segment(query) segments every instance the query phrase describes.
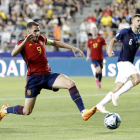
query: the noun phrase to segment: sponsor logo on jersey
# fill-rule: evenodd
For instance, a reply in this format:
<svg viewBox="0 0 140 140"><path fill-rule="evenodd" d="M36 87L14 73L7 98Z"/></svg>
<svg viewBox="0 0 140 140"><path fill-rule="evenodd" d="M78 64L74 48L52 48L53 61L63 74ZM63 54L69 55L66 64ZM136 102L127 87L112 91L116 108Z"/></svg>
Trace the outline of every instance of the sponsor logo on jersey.
<svg viewBox="0 0 140 140"><path fill-rule="evenodd" d="M100 39L98 39L97 41L99 44L100 40Z"/></svg>
<svg viewBox="0 0 140 140"><path fill-rule="evenodd" d="M29 44L30 47L32 44Z"/></svg>
<svg viewBox="0 0 140 140"><path fill-rule="evenodd" d="M28 89L27 92L28 95L31 95L31 89Z"/></svg>

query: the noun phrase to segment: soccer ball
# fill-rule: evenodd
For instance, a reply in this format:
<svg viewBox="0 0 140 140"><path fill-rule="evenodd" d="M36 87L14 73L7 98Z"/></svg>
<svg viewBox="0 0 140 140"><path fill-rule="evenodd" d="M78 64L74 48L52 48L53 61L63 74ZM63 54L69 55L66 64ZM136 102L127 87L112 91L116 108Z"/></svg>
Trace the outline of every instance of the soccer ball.
<svg viewBox="0 0 140 140"><path fill-rule="evenodd" d="M104 119L104 125L109 129L115 129L119 127L121 122L121 120L120 116L116 113L110 113L106 115Z"/></svg>

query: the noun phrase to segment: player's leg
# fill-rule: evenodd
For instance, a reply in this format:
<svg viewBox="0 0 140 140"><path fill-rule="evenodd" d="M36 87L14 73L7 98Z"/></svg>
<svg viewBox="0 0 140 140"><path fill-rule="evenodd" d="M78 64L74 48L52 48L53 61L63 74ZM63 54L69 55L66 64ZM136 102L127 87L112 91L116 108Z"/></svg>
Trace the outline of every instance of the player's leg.
<svg viewBox="0 0 140 140"><path fill-rule="evenodd" d="M139 74L133 74L132 76L131 74L132 80L129 80L129 81L125 83L125 85L116 92L112 92L115 94L112 94L112 101L115 107L116 106L118 105L118 100L121 95L132 88L134 86L138 85L140 82L140 78Z"/></svg>
<svg viewBox="0 0 140 140"><path fill-rule="evenodd" d="M95 76L95 82L99 89L101 89L101 82L100 84L102 77L102 69L103 65L101 64L103 64L103 60L94 60L96 59L92 60L93 65L94 65L96 73Z"/></svg>
<svg viewBox="0 0 140 140"><path fill-rule="evenodd" d="M34 98L26 98L25 101L25 106L19 105L14 106L10 107L6 104L3 105L0 112L0 121L1 121L3 117L7 115L9 113L20 115L29 115L31 113L35 103L36 97Z"/></svg>
<svg viewBox="0 0 140 140"><path fill-rule="evenodd" d="M32 110L33 110L36 99L36 97L40 92L41 88L39 87L35 87L29 90L25 89L25 98L26 96L25 100L25 104L24 106L20 105L18 105L10 107L6 104L3 105L1 110L0 113L0 120L9 113L20 115L27 115L31 114Z"/></svg>
<svg viewBox="0 0 140 140"><path fill-rule="evenodd" d="M52 86L54 87L52 88L61 89L68 89L71 97L73 101L74 101L82 115L82 117L86 122L96 111L96 107L93 107L93 108L89 110L85 110L84 104L81 96L75 84L75 82L66 76L62 74L60 74L55 80Z"/></svg>
<svg viewBox="0 0 140 140"><path fill-rule="evenodd" d="M101 83L102 78L102 74L103 64L103 60L98 60L100 67L98 74L99 76L99 82Z"/></svg>
<svg viewBox="0 0 140 140"><path fill-rule="evenodd" d="M98 67L95 67L96 73L95 78L95 82L99 89L101 89L101 82L100 84L101 78L101 72L102 70L100 66L96 66Z"/></svg>
<svg viewBox="0 0 140 140"><path fill-rule="evenodd" d="M118 76L118 81L122 81L120 82L125 83L123 87L119 90L116 92L115 91L113 95L112 93L112 101L115 106L117 106L118 100L120 96L120 95L129 90L134 86L137 86L135 85L139 84L140 80L140 77L138 72L133 64L129 62L122 62L120 63L119 61L119 65L117 64L119 66L118 69L121 65L120 71L121 70L120 74L121 73L119 77ZM132 77L132 80L129 80L127 83L127 81L129 77Z"/></svg>
<svg viewBox="0 0 140 140"><path fill-rule="evenodd" d="M116 83L116 84L115 88L106 95L96 106L98 111L102 112L103 113L108 113L110 112L106 111L104 105L105 105L112 100L112 93L114 93L118 91L121 87L123 87L124 84L120 82Z"/></svg>

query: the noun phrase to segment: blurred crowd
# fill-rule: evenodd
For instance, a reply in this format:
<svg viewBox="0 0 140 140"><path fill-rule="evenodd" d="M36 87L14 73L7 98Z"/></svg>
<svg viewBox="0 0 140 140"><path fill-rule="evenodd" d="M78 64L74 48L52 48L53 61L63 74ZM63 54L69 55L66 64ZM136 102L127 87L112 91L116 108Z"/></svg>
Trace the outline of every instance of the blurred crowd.
<svg viewBox="0 0 140 140"><path fill-rule="evenodd" d="M86 50L86 42L89 36L91 36L91 30L89 30L93 27L97 27L99 30L99 35L105 38L107 43L109 43L110 39L113 38L116 33L125 28L129 28L131 25L131 20L134 14L135 16L136 12L138 14L140 14L140 0L114 0L110 3L108 3L104 9L100 7L100 3L96 3L95 8L93 11L89 11L89 14L86 20L83 21L80 26L80 36L79 34L80 47L82 50Z"/></svg>
<svg viewBox="0 0 140 140"><path fill-rule="evenodd" d="M0 36L4 46L4 50L5 52L7 48L7 44L10 45L14 45L16 41L17 36L21 38L25 37L26 33L26 32L22 31L26 29L26 24L31 21L35 21L39 23L42 31L46 32L46 30L49 30L48 35L50 37L54 37L54 39L59 40L60 40L61 36L61 30L64 30L64 40L67 44L69 40L69 35L71 34L70 25L70 20L74 20L72 21L75 22L75 13L81 13L83 7L87 5L87 3L90 3L90 0L1 0L0 3Z"/></svg>
<svg viewBox="0 0 140 140"><path fill-rule="evenodd" d="M64 43L70 43L70 36L72 36L72 32L70 23L76 21L75 15L78 13L82 14L83 8L90 4L91 0L0 0L0 40L2 40L4 48L4 51L7 51L7 45L14 45L17 40L17 36L23 39L26 35L26 32L23 31L26 29L26 24L31 21L37 21L40 25L41 31L44 31L44 34L51 38L53 38L58 41L63 39ZM100 7L100 3L96 3L95 8L87 14L87 18L83 20L83 21L79 27L79 43L80 49L85 50L86 48L86 43L89 37L91 37L91 29L96 26L99 30L99 35L104 37L107 42L119 31L124 28L128 28L131 24L131 19L133 15L137 13L140 14L140 0L113 0L112 2L107 4L106 7Z"/></svg>

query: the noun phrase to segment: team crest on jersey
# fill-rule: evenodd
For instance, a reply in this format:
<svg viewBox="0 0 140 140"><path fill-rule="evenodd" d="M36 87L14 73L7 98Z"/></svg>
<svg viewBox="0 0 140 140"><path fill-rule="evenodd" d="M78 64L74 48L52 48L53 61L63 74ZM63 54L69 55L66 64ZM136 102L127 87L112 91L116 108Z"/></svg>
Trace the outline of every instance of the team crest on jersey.
<svg viewBox="0 0 140 140"><path fill-rule="evenodd" d="M28 89L27 92L28 95L31 95L31 89Z"/></svg>
<svg viewBox="0 0 140 140"><path fill-rule="evenodd" d="M100 39L98 39L97 41L99 44L100 40Z"/></svg>
<svg viewBox="0 0 140 140"><path fill-rule="evenodd" d="M89 42L92 43L92 41Z"/></svg>
<svg viewBox="0 0 140 140"><path fill-rule="evenodd" d="M29 44L30 47L32 44Z"/></svg>

